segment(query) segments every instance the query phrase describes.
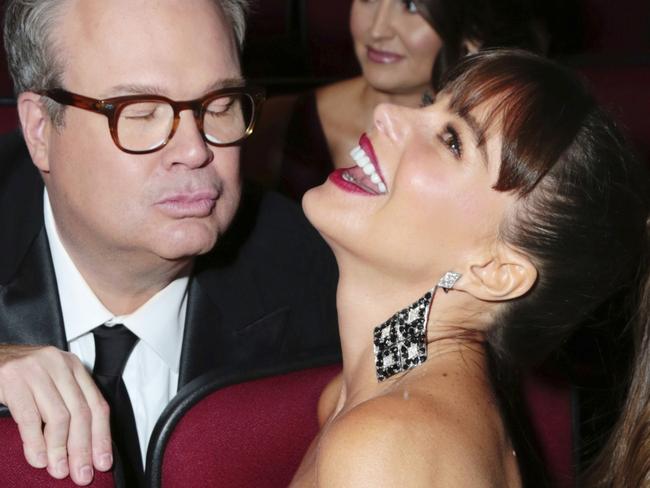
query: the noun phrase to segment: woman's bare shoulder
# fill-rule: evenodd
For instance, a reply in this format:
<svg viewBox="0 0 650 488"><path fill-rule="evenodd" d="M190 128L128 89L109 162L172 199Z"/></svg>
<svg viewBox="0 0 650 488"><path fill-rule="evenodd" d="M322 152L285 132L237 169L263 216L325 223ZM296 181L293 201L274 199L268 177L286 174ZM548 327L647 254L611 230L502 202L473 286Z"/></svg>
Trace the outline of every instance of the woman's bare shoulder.
<svg viewBox="0 0 650 488"><path fill-rule="evenodd" d="M322 392L318 404L318 417L319 425L322 427L335 410L340 394L342 386L342 374L340 373L328 383Z"/></svg>
<svg viewBox="0 0 650 488"><path fill-rule="evenodd" d="M397 486L421 487L466 486L482 487L501 486L494 481L500 479L493 466L495 458L488 453L495 450L491 440L470 431L471 427L463 419L449 411L449 402L440 402L433 396L400 393L380 396L356 406L331 423L321 439L317 463L319 486L328 487Z"/></svg>

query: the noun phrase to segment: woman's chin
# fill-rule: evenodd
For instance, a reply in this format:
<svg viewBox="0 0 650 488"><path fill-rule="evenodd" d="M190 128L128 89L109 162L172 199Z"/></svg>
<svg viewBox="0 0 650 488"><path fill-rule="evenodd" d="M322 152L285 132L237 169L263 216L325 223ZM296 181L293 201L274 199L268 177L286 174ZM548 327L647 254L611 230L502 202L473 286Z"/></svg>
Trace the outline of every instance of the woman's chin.
<svg viewBox="0 0 650 488"><path fill-rule="evenodd" d="M332 185L327 182L319 186L312 188L305 193L302 199L302 206L304 213L308 220L321 236L332 250L336 251L337 243L341 236L339 235L345 227L344 223L336 218L338 212L334 211L330 193Z"/></svg>
<svg viewBox="0 0 650 488"><path fill-rule="evenodd" d="M320 214L327 213L322 211L328 207L327 201L323 197L325 183L310 189L302 196L301 204L305 215L311 224L320 232L318 222L324 217Z"/></svg>

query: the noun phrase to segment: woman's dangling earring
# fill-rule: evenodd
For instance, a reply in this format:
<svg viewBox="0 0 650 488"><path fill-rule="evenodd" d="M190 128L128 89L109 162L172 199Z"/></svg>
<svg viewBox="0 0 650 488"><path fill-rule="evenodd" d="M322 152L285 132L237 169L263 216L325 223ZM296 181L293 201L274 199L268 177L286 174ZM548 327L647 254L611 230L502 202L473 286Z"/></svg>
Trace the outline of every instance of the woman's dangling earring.
<svg viewBox="0 0 650 488"><path fill-rule="evenodd" d="M442 288L445 293L451 290L462 274L448 271L439 281L434 288L425 293L421 298L409 306L399 311L383 323L374 329L373 340L376 373L378 381L382 381L393 376L398 373L406 371L426 361L427 357L426 331L430 307L437 288Z"/></svg>
<svg viewBox="0 0 650 488"><path fill-rule="evenodd" d="M423 93L421 100L421 106L424 107L431 105L434 103L435 97L432 90L430 89L429 89Z"/></svg>

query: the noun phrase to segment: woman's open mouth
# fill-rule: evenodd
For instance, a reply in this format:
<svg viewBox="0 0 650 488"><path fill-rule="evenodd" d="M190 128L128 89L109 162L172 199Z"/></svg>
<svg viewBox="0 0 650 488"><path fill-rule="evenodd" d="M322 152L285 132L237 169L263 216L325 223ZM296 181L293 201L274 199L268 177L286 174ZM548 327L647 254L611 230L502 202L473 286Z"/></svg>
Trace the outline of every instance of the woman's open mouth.
<svg viewBox="0 0 650 488"><path fill-rule="evenodd" d="M375 195L383 195L387 193L387 187L379 169L372 145L367 136L364 134L360 138L359 145L352 149L350 155L355 163L355 166L337 171L338 175L345 182L368 194Z"/></svg>
<svg viewBox="0 0 650 488"><path fill-rule="evenodd" d="M369 193L376 194L385 194L387 190L386 186L379 174L375 165L371 159L361 146L356 146L349 154L357 165L347 169L341 175L344 180L358 186Z"/></svg>

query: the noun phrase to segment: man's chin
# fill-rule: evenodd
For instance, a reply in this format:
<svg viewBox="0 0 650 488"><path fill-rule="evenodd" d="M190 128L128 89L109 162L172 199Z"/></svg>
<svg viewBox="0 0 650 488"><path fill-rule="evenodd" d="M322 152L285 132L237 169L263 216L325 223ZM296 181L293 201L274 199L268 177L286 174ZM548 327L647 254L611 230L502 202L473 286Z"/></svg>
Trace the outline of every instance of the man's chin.
<svg viewBox="0 0 650 488"><path fill-rule="evenodd" d="M189 259L209 252L216 244L220 233L218 229L213 226L203 225L184 225L177 228L163 236L153 243L155 253L162 258L168 260L176 260Z"/></svg>

